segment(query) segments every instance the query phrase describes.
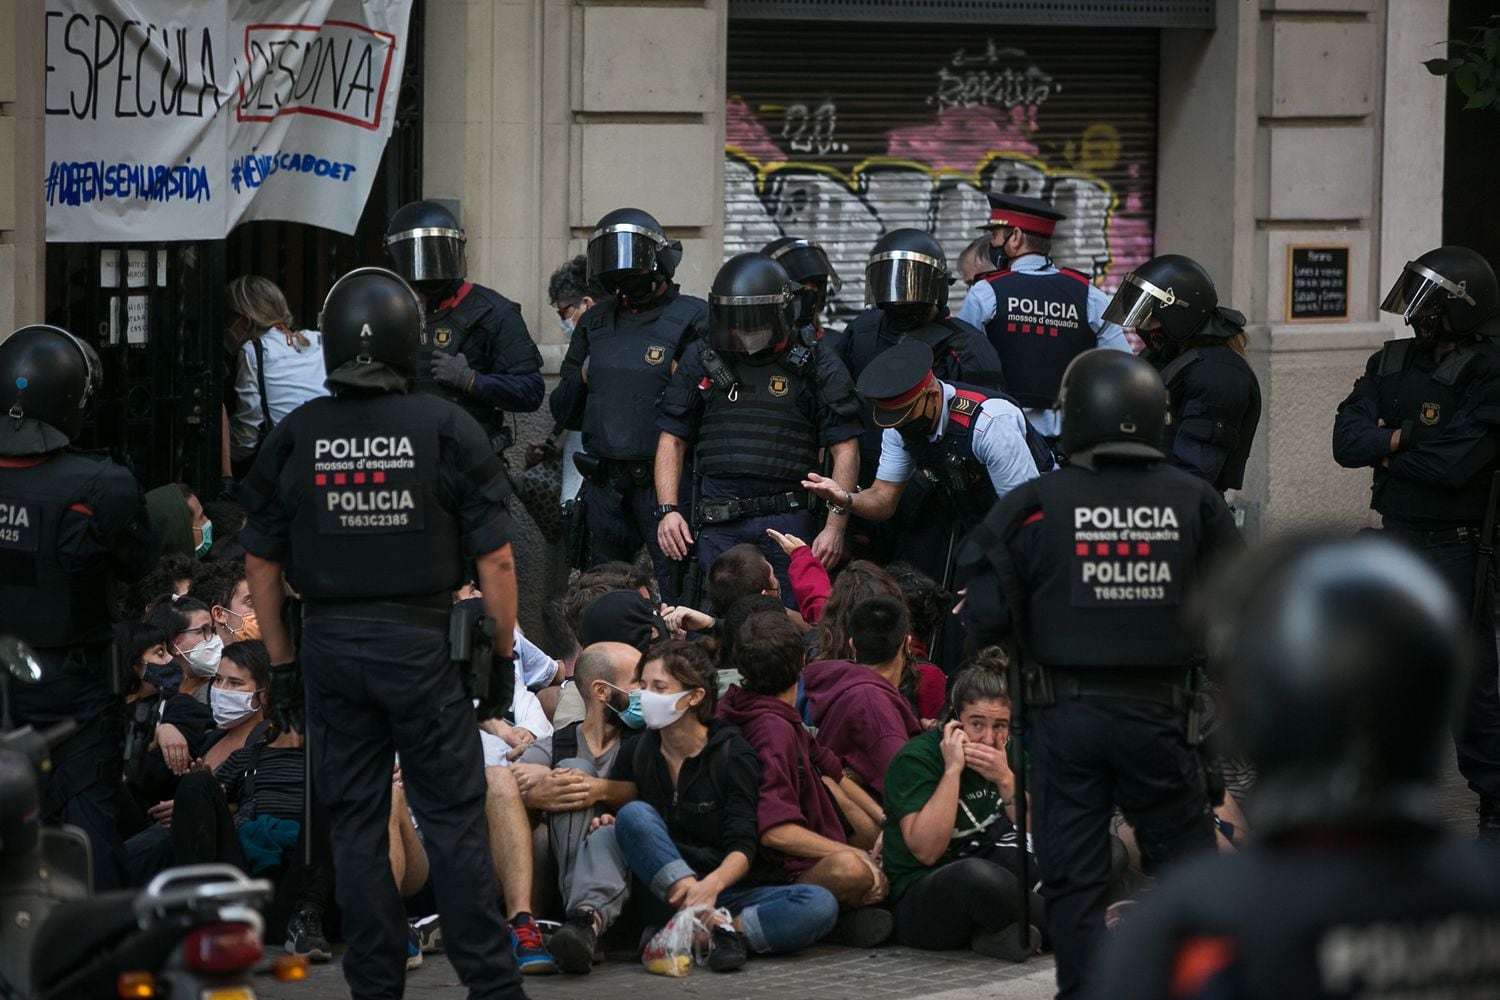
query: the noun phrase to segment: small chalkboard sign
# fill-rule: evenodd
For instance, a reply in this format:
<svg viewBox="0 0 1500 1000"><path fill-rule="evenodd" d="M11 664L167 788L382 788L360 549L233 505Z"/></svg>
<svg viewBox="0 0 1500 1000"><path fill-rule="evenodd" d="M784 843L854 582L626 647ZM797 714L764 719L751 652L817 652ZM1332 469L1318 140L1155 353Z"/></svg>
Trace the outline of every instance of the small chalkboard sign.
<svg viewBox="0 0 1500 1000"><path fill-rule="evenodd" d="M1288 291L1287 316L1288 321L1319 322L1343 321L1349 319L1349 246L1308 246L1290 245L1288 249L1287 287Z"/></svg>

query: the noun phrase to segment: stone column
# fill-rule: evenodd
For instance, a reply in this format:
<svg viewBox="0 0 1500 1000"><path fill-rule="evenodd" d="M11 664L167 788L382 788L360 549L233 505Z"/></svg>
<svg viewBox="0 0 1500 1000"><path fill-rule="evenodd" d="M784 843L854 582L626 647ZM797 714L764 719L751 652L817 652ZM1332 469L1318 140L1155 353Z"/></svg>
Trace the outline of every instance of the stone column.
<svg viewBox="0 0 1500 1000"><path fill-rule="evenodd" d="M45 31L42 5L18 0L0 0L0 339L22 325L42 321L44 310L45 213L43 196L44 132L43 89L45 55L41 40Z"/></svg>

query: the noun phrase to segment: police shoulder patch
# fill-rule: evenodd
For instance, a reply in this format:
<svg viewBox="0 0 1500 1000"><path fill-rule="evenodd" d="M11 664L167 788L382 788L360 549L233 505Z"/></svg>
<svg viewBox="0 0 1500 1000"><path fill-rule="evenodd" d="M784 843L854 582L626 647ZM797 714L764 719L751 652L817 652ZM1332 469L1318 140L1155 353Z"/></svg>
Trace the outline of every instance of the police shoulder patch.
<svg viewBox="0 0 1500 1000"><path fill-rule="evenodd" d="M1435 425L1439 420L1441 416L1441 410L1439 404L1430 402L1424 402L1421 406L1419 413L1419 418L1424 425Z"/></svg>
<svg viewBox="0 0 1500 1000"><path fill-rule="evenodd" d="M654 366L662 363L666 358L667 352L665 346L653 344L647 347L644 357L645 362Z"/></svg>
<svg viewBox="0 0 1500 1000"><path fill-rule="evenodd" d="M951 401L950 409L954 412L965 414L973 413L977 408L976 402L972 399L966 396L957 396Z"/></svg>
<svg viewBox="0 0 1500 1000"><path fill-rule="evenodd" d="M789 392L789 379L784 375L771 375L768 385L768 389L772 396L783 397Z"/></svg>

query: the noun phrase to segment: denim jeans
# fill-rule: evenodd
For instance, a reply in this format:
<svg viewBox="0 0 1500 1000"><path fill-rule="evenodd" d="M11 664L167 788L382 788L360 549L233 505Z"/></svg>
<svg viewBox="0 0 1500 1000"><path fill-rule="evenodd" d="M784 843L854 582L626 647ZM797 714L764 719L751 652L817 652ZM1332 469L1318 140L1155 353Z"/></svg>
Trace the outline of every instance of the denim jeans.
<svg viewBox="0 0 1500 1000"><path fill-rule="evenodd" d="M832 894L817 885L748 886L741 884L723 890L717 903L739 919L752 949L758 953L790 952L812 945L831 931L838 917L838 903ZM669 888L682 878L709 874L694 872L679 853L660 814L647 803L636 801L621 807L615 820L617 843L636 878L664 903Z"/></svg>

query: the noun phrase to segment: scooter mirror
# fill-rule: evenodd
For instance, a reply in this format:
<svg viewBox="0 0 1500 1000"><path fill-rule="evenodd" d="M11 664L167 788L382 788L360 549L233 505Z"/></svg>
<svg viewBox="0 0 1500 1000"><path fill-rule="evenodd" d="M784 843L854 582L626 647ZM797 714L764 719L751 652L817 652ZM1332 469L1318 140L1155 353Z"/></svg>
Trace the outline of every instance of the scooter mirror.
<svg viewBox="0 0 1500 1000"><path fill-rule="evenodd" d="M42 676L42 668L34 653L27 644L14 637L6 636L0 638L0 663L11 676L24 683L40 683Z"/></svg>

